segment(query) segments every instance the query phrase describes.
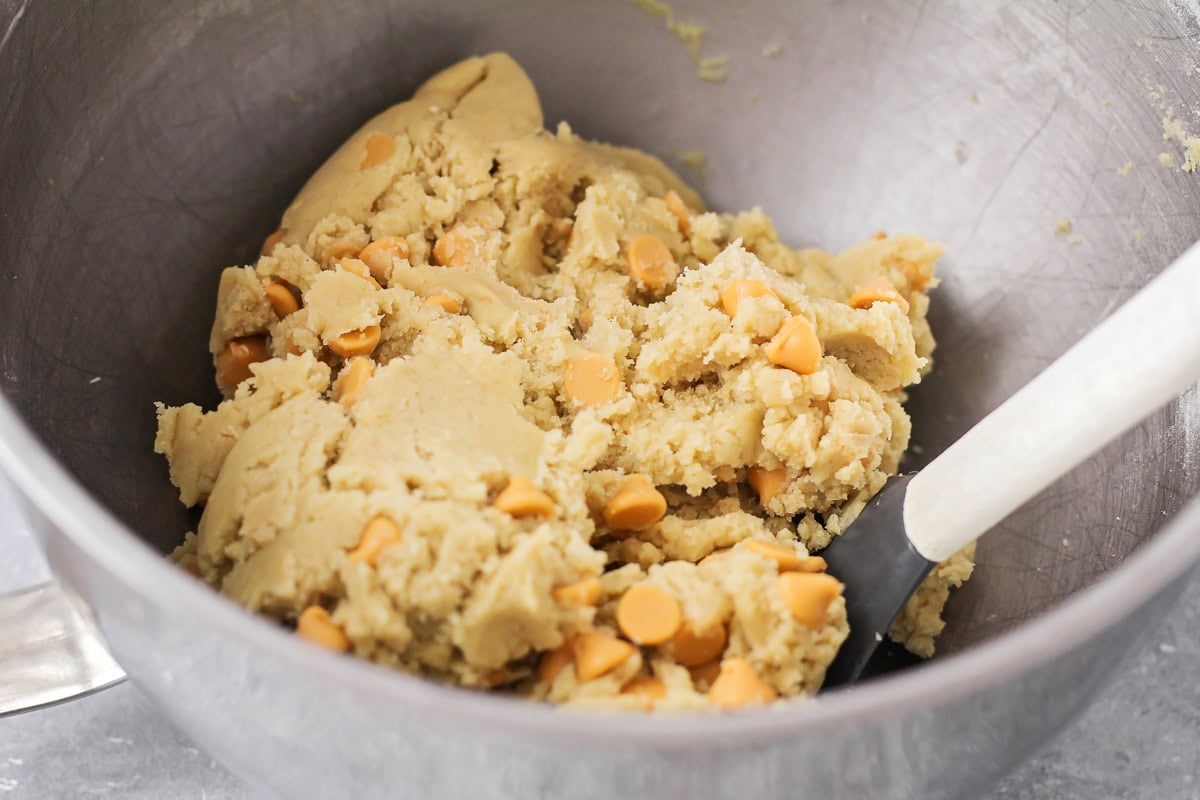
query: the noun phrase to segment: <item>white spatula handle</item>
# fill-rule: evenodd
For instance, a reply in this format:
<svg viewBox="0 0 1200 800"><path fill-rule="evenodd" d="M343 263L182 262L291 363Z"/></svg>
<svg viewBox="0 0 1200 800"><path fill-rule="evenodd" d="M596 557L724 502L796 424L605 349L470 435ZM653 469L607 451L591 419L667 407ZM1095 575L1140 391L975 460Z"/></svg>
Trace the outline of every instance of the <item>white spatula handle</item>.
<svg viewBox="0 0 1200 800"><path fill-rule="evenodd" d="M1200 379L1200 243L1192 248L1078 343L929 464L909 483L903 516L910 541L920 554L937 563L978 537L1048 485Z"/></svg>

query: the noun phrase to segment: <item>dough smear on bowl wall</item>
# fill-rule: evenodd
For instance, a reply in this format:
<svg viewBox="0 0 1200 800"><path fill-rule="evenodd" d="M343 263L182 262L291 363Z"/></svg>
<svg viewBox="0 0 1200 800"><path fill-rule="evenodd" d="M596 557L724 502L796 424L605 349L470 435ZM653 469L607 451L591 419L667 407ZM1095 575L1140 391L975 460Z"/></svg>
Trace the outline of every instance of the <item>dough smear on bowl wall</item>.
<svg viewBox="0 0 1200 800"><path fill-rule="evenodd" d="M664 710L739 708L815 694L848 629L840 584L817 555L896 471L910 434L904 391L930 369L934 341L925 318L941 246L912 235L878 235L839 254L786 247L763 212L714 213L670 169L644 153L581 140L564 124L547 133L535 89L514 60L495 54L462 62L429 79L413 97L370 120L317 171L286 212L256 263L223 271L210 344L224 401L215 409L160 406L157 442L184 504L205 506L199 525L174 555L178 563L244 606L290 625L313 643L455 684L577 705ZM931 656L948 592L972 573L969 549L942 564L909 602L891 634L917 655Z"/></svg>

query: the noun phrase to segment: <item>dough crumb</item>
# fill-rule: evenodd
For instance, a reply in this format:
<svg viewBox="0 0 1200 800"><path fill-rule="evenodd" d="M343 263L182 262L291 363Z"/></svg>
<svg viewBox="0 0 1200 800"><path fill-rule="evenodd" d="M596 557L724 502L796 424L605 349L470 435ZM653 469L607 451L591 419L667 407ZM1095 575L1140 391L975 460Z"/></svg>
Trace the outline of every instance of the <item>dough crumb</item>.
<svg viewBox="0 0 1200 800"><path fill-rule="evenodd" d="M1131 161L1129 161L1118 170L1118 175L1122 177L1126 177L1130 175L1134 168L1134 163Z"/></svg>
<svg viewBox="0 0 1200 800"><path fill-rule="evenodd" d="M729 60L728 56L713 56L701 58L698 62L697 67L699 77L705 81L717 83L723 83L727 78L727 71Z"/></svg>
<svg viewBox="0 0 1200 800"><path fill-rule="evenodd" d="M692 148L688 148L671 153L681 169L697 184L703 186L707 181L708 157L703 151Z"/></svg>
<svg viewBox="0 0 1200 800"><path fill-rule="evenodd" d="M1061 235L1071 233L1073 226L1071 220L1066 217L1060 217L1056 220L1055 227L1055 233Z"/></svg>
<svg viewBox="0 0 1200 800"><path fill-rule="evenodd" d="M728 56L702 56L702 45L707 32L706 25L680 20L672 6L662 0L628 0L648 14L663 19L667 31L683 45L689 58L696 67L698 77L708 82L721 83L727 79Z"/></svg>
<svg viewBox="0 0 1200 800"><path fill-rule="evenodd" d="M773 58L779 56L782 52L782 45L776 42L771 42L764 45L762 49L762 56L769 58Z"/></svg>
<svg viewBox="0 0 1200 800"><path fill-rule="evenodd" d="M1163 119L1163 140L1177 142L1184 150L1184 161L1180 168L1185 172L1190 173L1194 172L1200 164L1200 137L1194 135L1187 130L1181 121L1174 117L1173 110L1169 109Z"/></svg>
<svg viewBox="0 0 1200 800"><path fill-rule="evenodd" d="M1175 161L1173 155L1167 152L1163 152L1158 155L1158 161L1160 165L1166 168L1174 167Z"/></svg>

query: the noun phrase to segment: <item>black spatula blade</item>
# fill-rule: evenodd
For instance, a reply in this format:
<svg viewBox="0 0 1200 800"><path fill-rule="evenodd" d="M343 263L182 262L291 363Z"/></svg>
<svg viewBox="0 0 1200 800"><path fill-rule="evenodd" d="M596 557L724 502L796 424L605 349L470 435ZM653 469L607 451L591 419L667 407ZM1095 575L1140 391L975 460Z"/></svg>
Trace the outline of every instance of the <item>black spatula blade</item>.
<svg viewBox="0 0 1200 800"><path fill-rule="evenodd" d="M935 565L914 549L905 532L903 512L907 484L916 474L893 477L872 500L846 531L834 539L820 554L828 563L828 572L843 582L850 634L826 674L824 689L853 682L857 679L905 603Z"/></svg>

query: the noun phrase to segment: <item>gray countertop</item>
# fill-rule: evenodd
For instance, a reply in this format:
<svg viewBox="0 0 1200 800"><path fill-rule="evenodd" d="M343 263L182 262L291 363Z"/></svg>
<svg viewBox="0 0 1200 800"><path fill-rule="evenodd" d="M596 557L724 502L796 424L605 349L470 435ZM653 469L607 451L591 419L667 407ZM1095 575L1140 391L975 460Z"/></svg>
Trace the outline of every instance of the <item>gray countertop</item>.
<svg viewBox="0 0 1200 800"><path fill-rule="evenodd" d="M1064 800L1200 800L1200 581L1187 592L1177 612L1146 651L1078 723L983 800L1043 799ZM193 745L130 682L73 702L0 720L0 800L23 798L122 798L128 800L191 798L243 800L257 795ZM0 592L42 579L47 574L29 534L17 523L0 486Z"/></svg>

